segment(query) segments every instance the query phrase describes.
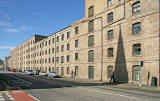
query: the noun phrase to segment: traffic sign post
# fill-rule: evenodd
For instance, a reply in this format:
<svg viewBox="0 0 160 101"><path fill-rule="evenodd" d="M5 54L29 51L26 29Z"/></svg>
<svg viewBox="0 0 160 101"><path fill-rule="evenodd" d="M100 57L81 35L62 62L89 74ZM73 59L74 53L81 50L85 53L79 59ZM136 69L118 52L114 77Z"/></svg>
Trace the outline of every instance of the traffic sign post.
<svg viewBox="0 0 160 101"><path fill-rule="evenodd" d="M140 88L142 85L142 68L144 64L144 62L142 61L140 61L140 73L139 84Z"/></svg>

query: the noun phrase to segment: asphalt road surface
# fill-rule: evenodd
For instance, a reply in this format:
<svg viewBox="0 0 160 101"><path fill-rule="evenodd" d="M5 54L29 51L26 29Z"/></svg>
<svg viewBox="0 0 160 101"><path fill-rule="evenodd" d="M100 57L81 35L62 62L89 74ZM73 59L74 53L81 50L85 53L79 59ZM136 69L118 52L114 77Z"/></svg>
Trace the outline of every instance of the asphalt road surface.
<svg viewBox="0 0 160 101"><path fill-rule="evenodd" d="M28 94L40 101L160 101L160 92L150 92L128 89L120 89L116 88L106 87L106 85L102 85L90 83L78 83L76 82L66 81L60 78L52 78L43 76L29 75L17 73L0 73L0 78L2 82L3 80L8 87L8 88L5 89L21 89L25 91Z"/></svg>

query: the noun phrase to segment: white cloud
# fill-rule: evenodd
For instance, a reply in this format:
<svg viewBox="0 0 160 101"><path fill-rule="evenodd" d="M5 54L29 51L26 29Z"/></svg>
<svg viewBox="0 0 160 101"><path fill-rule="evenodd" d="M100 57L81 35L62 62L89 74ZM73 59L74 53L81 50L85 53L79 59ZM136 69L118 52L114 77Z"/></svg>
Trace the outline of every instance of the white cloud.
<svg viewBox="0 0 160 101"><path fill-rule="evenodd" d="M21 27L20 25L19 30L26 31L28 28L28 26L24 25L22 26Z"/></svg>
<svg viewBox="0 0 160 101"><path fill-rule="evenodd" d="M11 50L15 48L16 47L6 46L0 46L0 49L7 49Z"/></svg>
<svg viewBox="0 0 160 101"><path fill-rule="evenodd" d="M11 23L7 22L0 22L0 26L4 27L8 27L12 26Z"/></svg>
<svg viewBox="0 0 160 101"><path fill-rule="evenodd" d="M19 30L18 29L8 28L3 30L5 31L3 32L8 32L12 33L19 32Z"/></svg>

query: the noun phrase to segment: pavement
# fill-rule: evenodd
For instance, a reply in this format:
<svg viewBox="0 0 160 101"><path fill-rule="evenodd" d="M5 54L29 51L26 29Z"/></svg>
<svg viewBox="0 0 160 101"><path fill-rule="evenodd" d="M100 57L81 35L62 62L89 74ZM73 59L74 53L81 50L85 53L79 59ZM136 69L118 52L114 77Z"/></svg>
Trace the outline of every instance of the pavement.
<svg viewBox="0 0 160 101"><path fill-rule="evenodd" d="M153 91L160 92L160 86L155 87L153 86L142 85L141 87L137 84L126 83L120 84L115 83L111 83L103 81L94 80L86 79L75 78L67 77L63 77L62 79L64 80L77 82L80 83L85 83L98 84L103 86L103 89L105 87L116 88L125 89L140 90L148 91L152 91L155 92Z"/></svg>

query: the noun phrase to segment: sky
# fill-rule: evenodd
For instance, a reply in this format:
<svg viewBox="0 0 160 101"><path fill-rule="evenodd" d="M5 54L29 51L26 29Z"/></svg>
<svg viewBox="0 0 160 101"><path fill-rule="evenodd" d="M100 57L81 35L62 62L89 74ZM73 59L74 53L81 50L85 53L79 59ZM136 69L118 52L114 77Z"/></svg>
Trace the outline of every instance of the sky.
<svg viewBox="0 0 160 101"><path fill-rule="evenodd" d="M10 54L10 50L16 47L36 34L42 35L46 35L47 36L52 34L62 29L83 18L84 18L85 14L85 0L0 0L0 59L4 60L5 56L9 56Z"/></svg>

